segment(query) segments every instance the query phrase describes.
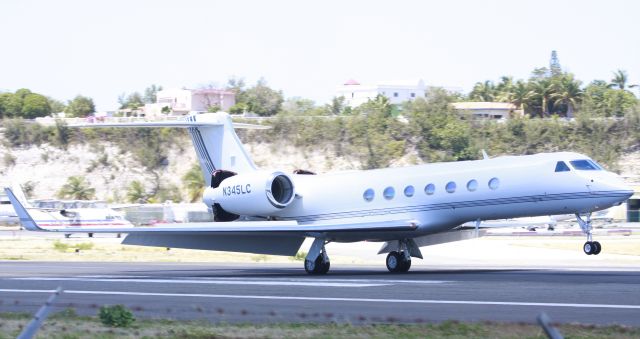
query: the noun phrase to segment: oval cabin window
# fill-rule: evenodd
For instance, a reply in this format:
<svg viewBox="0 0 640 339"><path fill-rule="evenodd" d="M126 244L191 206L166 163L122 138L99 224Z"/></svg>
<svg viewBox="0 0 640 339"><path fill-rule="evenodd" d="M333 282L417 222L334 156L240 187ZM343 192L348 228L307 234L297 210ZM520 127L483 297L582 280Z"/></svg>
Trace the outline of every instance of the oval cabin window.
<svg viewBox="0 0 640 339"><path fill-rule="evenodd" d="M368 201L372 201L375 195L375 193L373 189L370 188L366 190L363 195L364 200L370 202Z"/></svg>
<svg viewBox="0 0 640 339"><path fill-rule="evenodd" d="M383 191L383 195L385 199L390 200L394 198L395 192L394 188L392 187L388 187Z"/></svg>
<svg viewBox="0 0 640 339"><path fill-rule="evenodd" d="M454 193L456 189L456 185L455 182L448 182L445 188L448 193Z"/></svg>

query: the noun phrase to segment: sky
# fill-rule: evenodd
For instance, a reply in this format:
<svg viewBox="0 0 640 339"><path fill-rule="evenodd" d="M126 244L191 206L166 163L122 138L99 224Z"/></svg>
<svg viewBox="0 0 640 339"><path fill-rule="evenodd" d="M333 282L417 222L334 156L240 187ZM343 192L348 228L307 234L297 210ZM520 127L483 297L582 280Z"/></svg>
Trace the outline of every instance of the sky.
<svg viewBox="0 0 640 339"><path fill-rule="evenodd" d="M284 0L258 1L239 0L227 1L138 1L120 0L98 1L58 1L2 0L0 6L0 91L14 91L22 87L66 102L79 94L93 98L99 111L118 108L117 97L123 93L140 92L153 83L167 88L196 88L209 85L224 86L230 77L242 77L250 86L263 76L270 87L283 91L285 97L304 97L323 105L334 96L336 87L351 78L364 84L391 81L417 82L422 78L427 85L456 87L468 92L476 82L499 79L503 74L526 79L534 68L548 66L552 49L556 50L562 67L586 83L595 79L610 80L615 69L627 70L631 83L640 83L640 26L636 25L640 1L613 0L601 1L584 0L482 1L475 0L409 1Z"/></svg>

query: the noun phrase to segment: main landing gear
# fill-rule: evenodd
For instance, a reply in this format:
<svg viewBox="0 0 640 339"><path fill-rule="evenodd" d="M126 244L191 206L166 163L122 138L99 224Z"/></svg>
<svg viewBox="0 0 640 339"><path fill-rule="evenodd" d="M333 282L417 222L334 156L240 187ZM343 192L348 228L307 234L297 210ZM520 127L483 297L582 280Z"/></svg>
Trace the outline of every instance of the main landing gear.
<svg viewBox="0 0 640 339"><path fill-rule="evenodd" d="M315 275L320 275L325 274L329 271L330 267L330 261L325 248L325 242L324 238L316 238L313 243L305 260L304 266L305 270L308 274Z"/></svg>
<svg viewBox="0 0 640 339"><path fill-rule="evenodd" d="M393 273L403 273L408 272L411 266L411 254L419 258L423 258L416 243L411 239L405 239L397 241L397 246L394 251L390 251L386 258L386 265L388 270Z"/></svg>
<svg viewBox="0 0 640 339"><path fill-rule="evenodd" d="M395 251L391 251L387 256L386 261L386 265L388 270L393 273L401 273L408 272L411 266L411 258L409 255L408 251L403 251L399 252Z"/></svg>
<svg viewBox="0 0 640 339"><path fill-rule="evenodd" d="M575 215L578 223L582 230L587 236L587 240L583 246L583 251L588 255L597 255L601 252L602 248L601 244L597 241L592 241L592 227L591 214L590 212L586 214L586 220L582 219L581 215L577 213Z"/></svg>

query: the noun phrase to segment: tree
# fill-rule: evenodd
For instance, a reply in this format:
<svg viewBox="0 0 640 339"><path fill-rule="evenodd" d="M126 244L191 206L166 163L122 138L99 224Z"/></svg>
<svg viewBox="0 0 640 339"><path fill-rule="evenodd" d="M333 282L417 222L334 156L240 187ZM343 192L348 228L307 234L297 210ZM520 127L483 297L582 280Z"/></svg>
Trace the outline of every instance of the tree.
<svg viewBox="0 0 640 339"><path fill-rule="evenodd" d="M550 98L555 89L553 82L548 78L539 78L530 82L530 88L533 93L532 98L538 107L540 116L541 117L549 116L550 108Z"/></svg>
<svg viewBox="0 0 640 339"><path fill-rule="evenodd" d="M24 102L25 97L30 94L32 94L31 90L25 89L18 89L15 93L8 97L5 105L6 113L5 115L11 117L22 117L22 109Z"/></svg>
<svg viewBox="0 0 640 339"><path fill-rule="evenodd" d="M284 99L281 91L275 91L266 85L266 82L263 78L258 81L256 85L246 90L238 101L246 104L249 111L261 116L270 116L274 115L280 111Z"/></svg>
<svg viewBox="0 0 640 339"><path fill-rule="evenodd" d="M550 99L552 99L555 105L563 104L567 107L566 114L567 118L572 118L574 110L581 100L583 92L580 87L582 83L578 80L575 80L573 74L562 74L554 84L555 86L555 93L550 94Z"/></svg>
<svg viewBox="0 0 640 339"><path fill-rule="evenodd" d="M21 117L28 119L32 119L38 117L43 117L51 114L51 108L48 100L45 96L38 94L34 93L30 93L25 96L23 100L21 112Z"/></svg>
<svg viewBox="0 0 640 339"><path fill-rule="evenodd" d="M520 109L526 114L531 101L534 94L530 89L528 85L522 80L518 80L514 86L512 87L512 91L509 98L508 102L510 102L515 105L519 109Z"/></svg>
<svg viewBox="0 0 640 339"><path fill-rule="evenodd" d="M242 95L244 91L245 83L244 79L242 78L236 77L232 77L228 79L225 89L230 91L234 93L236 98L236 102L238 102L242 100Z"/></svg>
<svg viewBox="0 0 640 339"><path fill-rule="evenodd" d="M491 102L495 100L497 92L495 86L492 81L487 80L483 82L479 82L475 84L469 96L470 100L474 101Z"/></svg>
<svg viewBox="0 0 640 339"><path fill-rule="evenodd" d="M12 93L0 93L0 118L4 118L10 116L8 109L9 102L11 99L13 95Z"/></svg>
<svg viewBox="0 0 640 339"><path fill-rule="evenodd" d="M157 92L162 90L164 88L161 86L157 86L159 85L152 84L152 85L146 88L144 92L144 97L143 99L144 103L156 103L157 101Z"/></svg>
<svg viewBox="0 0 640 339"><path fill-rule="evenodd" d="M77 95L74 99L69 102L64 112L73 117L85 117L94 112L95 112L95 106L93 101L91 98L80 95Z"/></svg>
<svg viewBox="0 0 640 339"><path fill-rule="evenodd" d="M66 107L64 103L63 102L50 97L47 97L48 102L52 113L57 113L64 112Z"/></svg>
<svg viewBox="0 0 640 339"><path fill-rule="evenodd" d="M67 179L67 181L61 188L58 192L57 196L62 199L66 199L87 200L93 199L95 195L95 189L91 187L84 177L78 176L72 176Z"/></svg>
<svg viewBox="0 0 640 339"><path fill-rule="evenodd" d="M146 203L149 197L145 190L144 186L139 180L133 180L127 189L126 197L128 202L133 203Z"/></svg>
<svg viewBox="0 0 640 339"><path fill-rule="evenodd" d="M128 96L124 93L119 96L118 101L121 104L120 109L130 109L135 110L139 108L140 107L144 106L144 100L142 96L139 92L134 92L128 95Z"/></svg>
<svg viewBox="0 0 640 339"><path fill-rule="evenodd" d="M627 72L623 70L618 69L618 70L614 72L614 76L611 80L610 86L614 88L616 88L620 90L627 90L627 88L633 88L639 86L636 84L630 85L627 87L628 77Z"/></svg>
<svg viewBox="0 0 640 339"><path fill-rule="evenodd" d="M330 114L335 115L339 115L343 113L344 113L346 106L345 102L346 100L344 96L339 96L341 97L333 97L331 101L331 103L326 105L326 109L329 113Z"/></svg>
<svg viewBox="0 0 640 339"><path fill-rule="evenodd" d="M201 199L204 191L205 185L205 181L202 174L199 164L194 164L186 174L182 177L182 181L187 190L188 198L191 203L195 202Z"/></svg>

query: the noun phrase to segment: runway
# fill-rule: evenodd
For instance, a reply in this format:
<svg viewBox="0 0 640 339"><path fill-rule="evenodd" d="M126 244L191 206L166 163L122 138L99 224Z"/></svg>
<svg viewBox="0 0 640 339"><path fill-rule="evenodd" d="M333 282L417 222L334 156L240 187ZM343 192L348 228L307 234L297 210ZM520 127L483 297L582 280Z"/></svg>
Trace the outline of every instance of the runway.
<svg viewBox="0 0 640 339"><path fill-rule="evenodd" d="M34 312L59 285L66 291L56 302L57 308L74 307L79 314L95 315L99 307L106 304L126 304L139 317L190 319L204 319L214 322L335 322L363 323L380 322L427 322L449 320L472 321L533 322L538 314L544 310L555 322L568 323L640 325L640 271L602 268L597 270L488 268L470 269L465 267L435 268L420 266L405 274L389 274L383 267L338 265L326 276L307 276L299 262L288 264L268 264L258 263L237 265L173 263L22 262L2 261L0 265L0 310L5 311Z"/></svg>

